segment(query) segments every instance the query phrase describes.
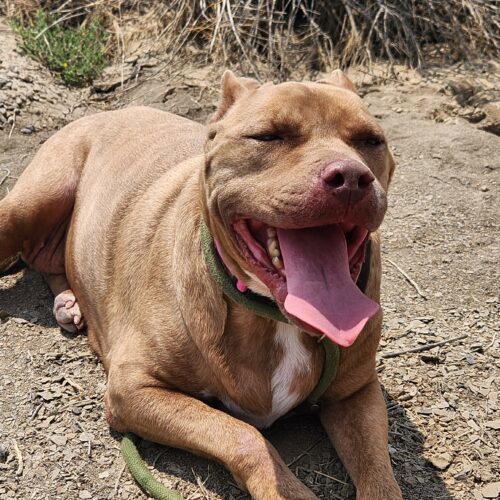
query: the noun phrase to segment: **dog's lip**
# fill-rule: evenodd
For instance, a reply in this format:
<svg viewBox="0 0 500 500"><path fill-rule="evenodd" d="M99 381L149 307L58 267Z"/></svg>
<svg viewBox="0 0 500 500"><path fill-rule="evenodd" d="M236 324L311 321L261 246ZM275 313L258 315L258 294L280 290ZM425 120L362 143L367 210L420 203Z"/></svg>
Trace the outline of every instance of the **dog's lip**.
<svg viewBox="0 0 500 500"><path fill-rule="evenodd" d="M240 251L242 255L254 274L268 287L280 306L284 303L287 294L286 277L286 270L280 271L272 264L271 259L265 248L265 235L268 228L279 229L277 227L250 217L243 217L238 219L231 225ZM348 250L349 267L353 281L357 280L363 263L368 239L370 234L368 230L351 222L337 222L345 234ZM281 227L285 229L303 229L311 227L325 227L331 224L323 224L318 226L313 225L300 227Z"/></svg>

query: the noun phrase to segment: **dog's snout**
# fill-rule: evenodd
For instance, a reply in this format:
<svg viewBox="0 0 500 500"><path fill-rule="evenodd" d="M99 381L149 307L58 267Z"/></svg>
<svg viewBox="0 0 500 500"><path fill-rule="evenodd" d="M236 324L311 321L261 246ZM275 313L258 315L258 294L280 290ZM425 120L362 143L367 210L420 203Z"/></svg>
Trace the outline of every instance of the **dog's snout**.
<svg viewBox="0 0 500 500"><path fill-rule="evenodd" d="M370 169L358 161L352 160L342 160L329 163L323 170L321 174L321 179L325 188L341 199L349 199L353 202L359 201L367 193L368 189L375 179Z"/></svg>

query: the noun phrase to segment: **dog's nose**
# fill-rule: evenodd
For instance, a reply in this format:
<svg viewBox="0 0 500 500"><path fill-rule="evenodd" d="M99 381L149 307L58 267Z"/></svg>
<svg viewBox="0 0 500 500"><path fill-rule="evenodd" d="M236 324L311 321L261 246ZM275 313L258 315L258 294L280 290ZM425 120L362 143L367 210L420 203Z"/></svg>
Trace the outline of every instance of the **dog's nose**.
<svg viewBox="0 0 500 500"><path fill-rule="evenodd" d="M325 188L338 198L339 201L346 202L355 203L359 201L368 193L369 189L375 178L367 166L355 160L340 160L328 164L323 170L321 174L321 179Z"/></svg>

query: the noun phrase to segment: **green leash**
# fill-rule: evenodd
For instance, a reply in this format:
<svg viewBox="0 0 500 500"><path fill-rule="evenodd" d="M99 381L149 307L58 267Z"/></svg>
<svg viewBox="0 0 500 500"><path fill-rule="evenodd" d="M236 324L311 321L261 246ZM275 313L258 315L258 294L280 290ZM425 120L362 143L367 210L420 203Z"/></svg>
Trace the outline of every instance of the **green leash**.
<svg viewBox="0 0 500 500"><path fill-rule="evenodd" d="M135 480L148 495L157 500L183 500L183 497L175 491L167 488L154 478L142 459L137 449L136 444L137 437L132 433L126 433L122 439L121 444L121 451L125 462L128 467L131 474Z"/></svg>
<svg viewBox="0 0 500 500"><path fill-rule="evenodd" d="M201 218L200 229L201 245L205 261L209 270L211 277L227 296L236 303L242 305L259 316L288 324L288 319L282 314L276 303L266 297L261 296L250 291L240 292L236 287L234 278L229 275L219 256L212 237L205 223ZM126 433L121 442L121 452L132 476L145 492L156 500L184 500L180 494L167 488L154 478L142 460L135 444L137 439L133 433ZM324 359L323 370L317 385L307 399L307 403L312 411L319 410L320 406L319 401L335 378L340 360L340 348L324 337L320 342L324 352ZM369 262L369 255L366 260Z"/></svg>

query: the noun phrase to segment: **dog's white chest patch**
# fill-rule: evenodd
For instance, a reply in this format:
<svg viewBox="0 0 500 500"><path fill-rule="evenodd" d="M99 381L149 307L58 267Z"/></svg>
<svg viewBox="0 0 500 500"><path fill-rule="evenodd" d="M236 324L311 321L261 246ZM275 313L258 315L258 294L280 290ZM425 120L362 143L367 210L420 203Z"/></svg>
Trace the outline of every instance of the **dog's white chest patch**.
<svg viewBox="0 0 500 500"><path fill-rule="evenodd" d="M247 413L231 400L222 401L227 409L233 414L259 428L269 427L272 423L292 409L299 401L299 393L293 383L298 376L307 374L310 369L311 354L302 343L300 330L295 326L282 323L278 323L275 339L276 344L282 349L283 353L282 357L272 376L271 382L272 400L272 409L270 414L266 416L257 416Z"/></svg>

